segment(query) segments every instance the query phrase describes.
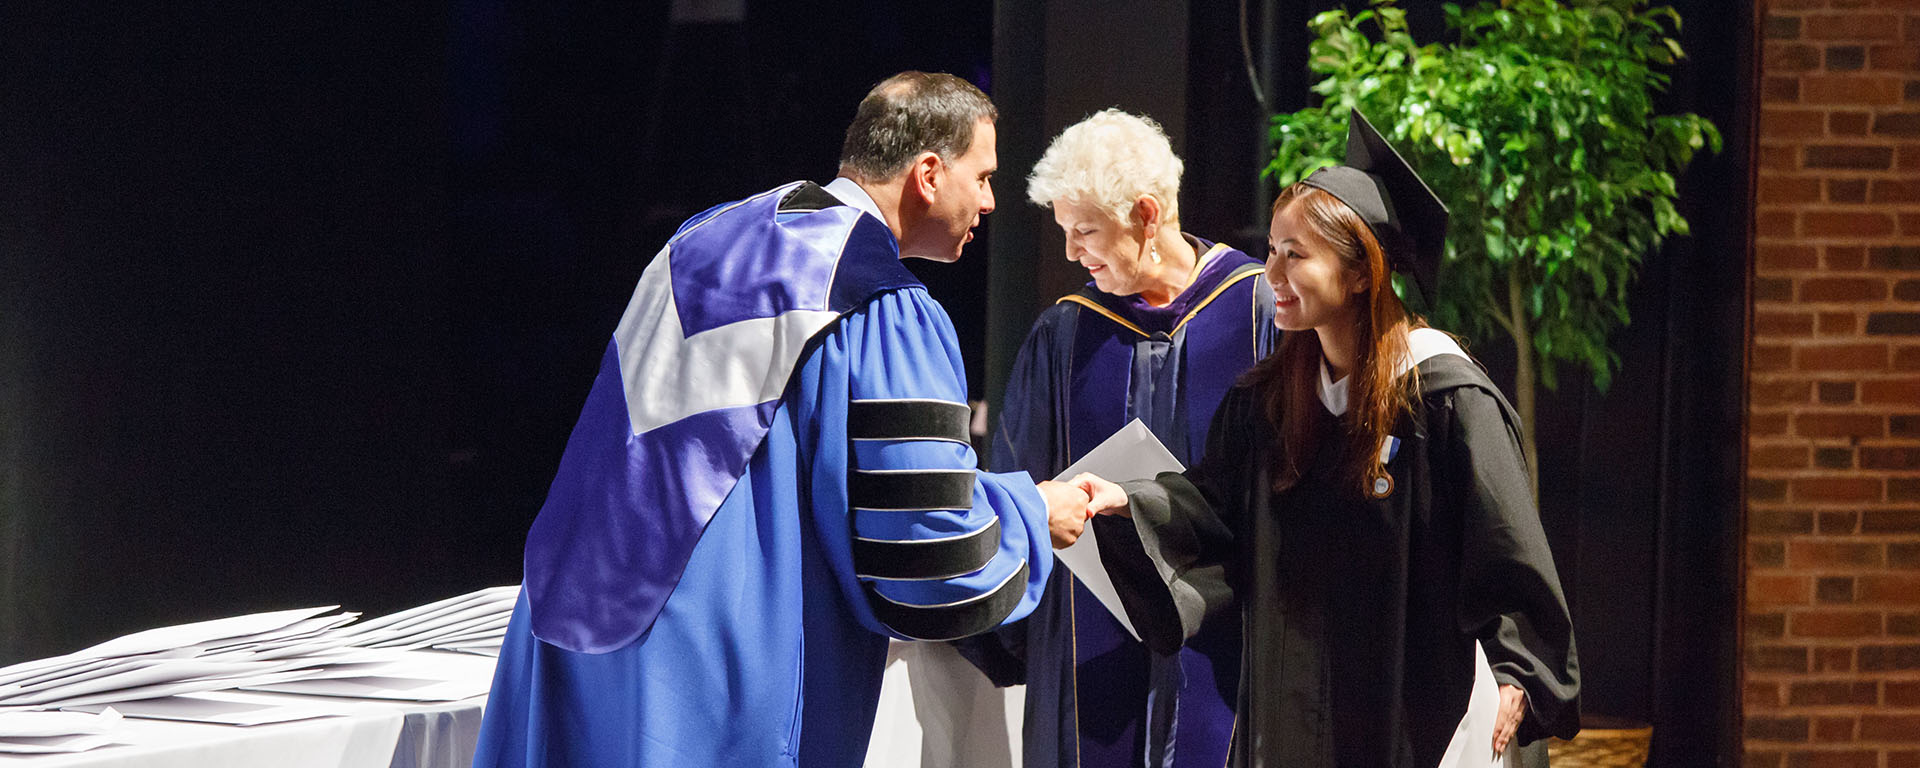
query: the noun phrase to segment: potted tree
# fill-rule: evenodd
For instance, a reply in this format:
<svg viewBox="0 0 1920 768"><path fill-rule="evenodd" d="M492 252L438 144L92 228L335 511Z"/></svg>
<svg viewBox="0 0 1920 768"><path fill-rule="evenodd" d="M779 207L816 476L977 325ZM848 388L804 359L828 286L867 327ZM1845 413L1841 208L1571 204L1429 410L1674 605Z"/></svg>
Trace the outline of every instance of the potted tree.
<svg viewBox="0 0 1920 768"><path fill-rule="evenodd" d="M1536 466L1534 416L1536 383L1555 389L1562 364L1588 373L1604 392L1620 360L1608 346L1609 334L1629 321L1625 292L1645 254L1668 236L1689 231L1675 207L1676 177L1703 147L1719 151L1720 135L1710 122L1694 114L1656 115L1652 99L1669 81L1657 68L1675 63L1684 53L1668 31L1681 25L1677 12L1639 0L1485 0L1471 7L1444 6L1451 42L1417 43L1409 32L1405 12L1391 0L1374 0L1366 10L1322 12L1311 21L1310 68L1322 78L1312 87L1322 104L1273 118L1270 136L1275 155L1265 172L1283 186L1340 157L1349 107L1359 109L1397 144L1451 208L1451 227L1436 305L1424 309L1441 326L1484 341L1507 333L1516 351L1515 397L1529 467Z"/></svg>

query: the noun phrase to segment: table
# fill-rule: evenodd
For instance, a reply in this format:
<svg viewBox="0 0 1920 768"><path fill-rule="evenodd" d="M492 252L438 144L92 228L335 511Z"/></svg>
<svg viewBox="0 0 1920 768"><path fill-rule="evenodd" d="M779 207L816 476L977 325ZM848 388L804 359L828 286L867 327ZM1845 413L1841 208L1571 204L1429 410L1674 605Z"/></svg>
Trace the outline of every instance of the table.
<svg viewBox="0 0 1920 768"><path fill-rule="evenodd" d="M468 768L473 757L486 696L479 696L455 702L414 703L247 692L244 696L265 703L295 703L322 706L335 716L245 727L173 721L125 718L107 734L115 744L80 753L30 756L0 754L0 768L234 768L260 766L292 768Z"/></svg>

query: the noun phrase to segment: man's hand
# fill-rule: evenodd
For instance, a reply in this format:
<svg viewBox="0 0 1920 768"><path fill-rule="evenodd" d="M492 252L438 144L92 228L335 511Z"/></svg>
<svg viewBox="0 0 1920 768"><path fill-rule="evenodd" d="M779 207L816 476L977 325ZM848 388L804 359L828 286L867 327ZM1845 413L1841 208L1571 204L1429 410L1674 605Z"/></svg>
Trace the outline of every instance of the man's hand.
<svg viewBox="0 0 1920 768"><path fill-rule="evenodd" d="M1091 516L1086 507L1090 497L1079 488L1069 484L1051 481L1042 481L1036 485L1048 507L1049 527L1054 548L1064 548L1073 544L1083 532L1087 519Z"/></svg>
<svg viewBox="0 0 1920 768"><path fill-rule="evenodd" d="M1082 491L1089 497L1088 510L1089 514L1103 514L1130 517L1130 508L1127 495L1118 485L1090 473L1082 473L1070 479L1069 483Z"/></svg>
<svg viewBox="0 0 1920 768"><path fill-rule="evenodd" d="M1522 688L1508 684L1504 684L1499 687L1500 703L1496 720L1492 744L1495 754L1504 754L1525 713L1525 694Z"/></svg>

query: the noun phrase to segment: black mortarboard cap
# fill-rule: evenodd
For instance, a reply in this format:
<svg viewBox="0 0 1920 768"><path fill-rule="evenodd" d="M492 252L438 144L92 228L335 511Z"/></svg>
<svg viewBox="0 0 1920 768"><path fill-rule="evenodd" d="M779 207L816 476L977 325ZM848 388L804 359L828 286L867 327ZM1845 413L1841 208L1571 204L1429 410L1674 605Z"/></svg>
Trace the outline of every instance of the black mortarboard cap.
<svg viewBox="0 0 1920 768"><path fill-rule="evenodd" d="M1353 209L1369 226L1384 249L1390 269L1412 275L1428 308L1434 307L1439 262L1444 252L1448 215L1446 207L1399 154L1358 110L1352 110L1344 165L1320 168L1301 183L1326 191Z"/></svg>

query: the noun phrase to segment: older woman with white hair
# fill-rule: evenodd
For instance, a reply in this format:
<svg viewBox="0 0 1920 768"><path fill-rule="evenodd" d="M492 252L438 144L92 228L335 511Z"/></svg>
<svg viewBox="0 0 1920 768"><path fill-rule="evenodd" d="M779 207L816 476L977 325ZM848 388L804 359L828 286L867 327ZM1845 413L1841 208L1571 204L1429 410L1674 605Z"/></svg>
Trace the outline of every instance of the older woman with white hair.
<svg viewBox="0 0 1920 768"><path fill-rule="evenodd" d="M1065 237L1065 257L1087 269L1091 282L1041 313L1023 346L1011 375L991 460L998 471L1024 470L1037 478L1052 478L1131 420L1139 418L1177 457L1190 464L1199 458L1214 410L1237 377L1269 352L1277 338L1272 290L1259 278L1261 262L1234 248L1181 231L1178 198L1183 163L1153 120L1109 108L1066 129L1051 144L1029 177L1029 198L1050 208ZM1216 768L1225 763L1232 733L1239 646L1237 623L1227 620L1178 646L1151 649L1135 639L1067 569L1058 568L1040 605L1026 622L1003 630L1001 648L969 648L969 655L1000 684L1027 682L1024 766L1128 766ZM1111 568L1147 562L1132 526L1104 517L1091 520Z"/></svg>

